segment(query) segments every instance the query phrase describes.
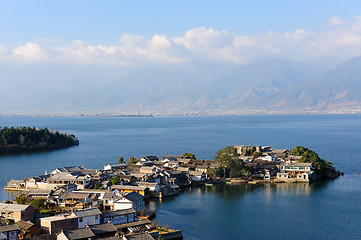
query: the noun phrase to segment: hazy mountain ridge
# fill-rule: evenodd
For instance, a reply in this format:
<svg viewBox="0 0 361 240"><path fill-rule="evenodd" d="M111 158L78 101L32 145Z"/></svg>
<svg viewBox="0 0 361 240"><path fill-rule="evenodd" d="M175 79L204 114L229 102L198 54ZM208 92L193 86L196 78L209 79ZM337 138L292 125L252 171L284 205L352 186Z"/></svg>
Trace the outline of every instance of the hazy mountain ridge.
<svg viewBox="0 0 361 240"><path fill-rule="evenodd" d="M270 113L299 113L312 112L317 113L346 112L361 112L361 57L356 57L337 65L329 71L324 70L336 65L337 60L327 59L321 59L304 62L287 60L270 60L243 65L212 63L186 63L177 65L150 66L146 69L107 67L95 67L88 72L81 68L72 68L52 66L37 74L30 67L18 72L14 69L10 72L1 74L1 78L25 78L30 85L30 89L12 83L4 88L5 92L0 98L4 105L0 106L0 111L6 113L67 113L99 113L132 114L136 113L145 114L235 114ZM53 79L62 78L62 83L53 84ZM56 75L58 68L63 68L60 77ZM18 93L15 98L10 92L15 89ZM45 91L43 86L51 87L52 91Z"/></svg>

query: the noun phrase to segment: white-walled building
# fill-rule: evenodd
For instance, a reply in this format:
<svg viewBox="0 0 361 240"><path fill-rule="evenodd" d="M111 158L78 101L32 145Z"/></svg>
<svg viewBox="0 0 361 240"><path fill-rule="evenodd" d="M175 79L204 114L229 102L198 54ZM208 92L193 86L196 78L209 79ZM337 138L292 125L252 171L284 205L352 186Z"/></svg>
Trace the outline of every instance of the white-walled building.
<svg viewBox="0 0 361 240"><path fill-rule="evenodd" d="M101 211L97 208L91 208L93 209L89 209L78 211L76 211L72 212L71 216L79 217L78 218L78 228L84 228L86 224L87 225L100 224Z"/></svg>

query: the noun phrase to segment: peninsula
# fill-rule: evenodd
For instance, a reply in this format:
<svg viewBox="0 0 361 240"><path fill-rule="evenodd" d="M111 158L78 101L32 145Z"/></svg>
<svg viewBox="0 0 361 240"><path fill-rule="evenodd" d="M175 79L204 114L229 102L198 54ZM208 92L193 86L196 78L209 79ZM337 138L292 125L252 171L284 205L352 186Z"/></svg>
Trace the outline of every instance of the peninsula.
<svg viewBox="0 0 361 240"><path fill-rule="evenodd" d="M20 180L10 180L4 190L19 192L14 202L6 201L0 204L0 217L9 222L14 222L17 227L8 227L15 235L28 234L27 237L33 237L45 234L59 240L74 240L85 239L91 236L96 238L109 237L113 239L184 239L181 231L161 227L150 221L156 214L155 209L145 209L144 199L155 198L162 198L180 194L184 186L201 185L212 186L216 183L242 183L247 184L263 183L308 182L319 179L327 179L339 177L340 173L336 171L332 164L319 157L317 153L305 147L298 146L290 150L286 149L273 149L269 146L255 146L241 145L227 147L218 151L213 160L196 159L195 155L191 153L185 153L180 156L164 156L160 159L156 156L145 156L138 159L131 156L127 164L121 156L116 164L107 164L101 169L87 169L82 166L61 167L43 175L36 176ZM35 232L22 231L22 221L30 221L31 227L41 229Z"/></svg>
<svg viewBox="0 0 361 240"><path fill-rule="evenodd" d="M70 147L75 145L79 145L79 141L74 135L70 134L63 134L56 131L51 131L47 128L40 129L35 127L32 128L28 127L19 127L15 128L13 127L9 128L7 127L1 128L0 126L0 154L11 153L16 153L34 151L44 151L57 149Z"/></svg>

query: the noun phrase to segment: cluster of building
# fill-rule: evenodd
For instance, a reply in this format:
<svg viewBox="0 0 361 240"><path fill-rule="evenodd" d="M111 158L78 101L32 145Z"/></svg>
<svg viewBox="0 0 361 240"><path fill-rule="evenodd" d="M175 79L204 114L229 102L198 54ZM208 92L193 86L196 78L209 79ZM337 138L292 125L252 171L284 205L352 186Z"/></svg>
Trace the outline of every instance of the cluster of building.
<svg viewBox="0 0 361 240"><path fill-rule="evenodd" d="M242 145L240 146L234 146L239 154L241 159L245 162L246 166L252 167L254 170L251 176L251 180L256 180L278 182L308 182L315 178L315 173L314 168L311 163L300 163L301 156L294 156L290 155L288 149L273 149L269 146L256 146ZM259 154L249 154L251 150Z"/></svg>
<svg viewBox="0 0 361 240"><path fill-rule="evenodd" d="M7 239L13 240L39 236L60 239L99 239L112 237L118 239L157 239L159 234L155 226L144 215L148 216L154 213L144 209L144 199L152 197L161 197L180 193L178 183L190 183L186 175L179 177L180 173L162 169L158 167L152 168L145 163L147 157L139 162L146 164L137 165L116 164L104 166L104 170L96 169L87 169L82 166L63 167L46 174L21 180L9 180L5 189L18 191L18 195L26 198L28 203L36 199L43 199L45 204L64 213L55 215L54 213L46 214L37 211L29 205L2 203L0 207L0 232L0 240ZM161 234L163 239L182 239L182 235L179 230ZM30 232L16 225L22 220L38 230ZM5 224L5 220L11 220L16 223L11 225Z"/></svg>
<svg viewBox="0 0 361 240"><path fill-rule="evenodd" d="M5 203L0 203L0 240L8 239L13 240L35 238L39 236L43 239L67 239L71 240L112 238L117 239L157 239L160 231L155 231L155 226L146 218L142 217L146 211L144 207L144 199L151 198L161 198L178 194L182 186L206 183L208 169L220 168L220 164L214 160L199 160L186 158L182 156L165 156L160 159L155 156L146 156L139 159L136 164L113 164L105 165L103 169L87 169L82 166L62 167L40 176L32 177L22 180L11 180L7 183L6 190L15 190L29 202L35 199L44 199L44 204L61 209L62 214L46 213L41 213L29 205L25 205ZM314 170L311 163L299 163L300 157L296 156L290 156L288 149L273 149L268 146L234 146L245 164L253 169L252 175L246 180L257 181L290 182L309 182L314 176ZM175 231L162 236L163 239L182 239L181 231ZM4 224L11 219L15 224Z"/></svg>

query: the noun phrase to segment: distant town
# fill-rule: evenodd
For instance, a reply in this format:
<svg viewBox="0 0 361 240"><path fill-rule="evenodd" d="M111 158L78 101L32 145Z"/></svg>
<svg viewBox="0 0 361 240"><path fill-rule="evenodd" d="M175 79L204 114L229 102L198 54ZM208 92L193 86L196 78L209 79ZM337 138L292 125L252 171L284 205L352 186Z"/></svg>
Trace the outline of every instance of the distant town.
<svg viewBox="0 0 361 240"><path fill-rule="evenodd" d="M229 146L218 151L213 160L196 159L195 155L191 153L185 153L180 156L145 156L139 159L130 156L127 164L121 156L116 164L109 164L100 169L88 169L83 166L60 167L46 174L19 180L10 180L5 187L5 191L16 191L17 195L14 200L7 200L0 204L0 239L16 240L21 239L56 239L60 240L103 239L184 239L181 230L174 230L154 224L151 220L157 213L145 208L144 200L152 198L160 199L180 194L183 187L198 185L205 185L212 188L214 184L245 184L309 182L320 179L337 178L341 173L335 170L331 163L322 159L313 151L300 146L290 149L274 149L270 146L242 146Z"/></svg>

